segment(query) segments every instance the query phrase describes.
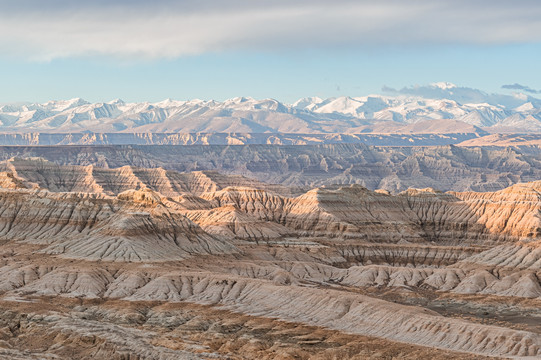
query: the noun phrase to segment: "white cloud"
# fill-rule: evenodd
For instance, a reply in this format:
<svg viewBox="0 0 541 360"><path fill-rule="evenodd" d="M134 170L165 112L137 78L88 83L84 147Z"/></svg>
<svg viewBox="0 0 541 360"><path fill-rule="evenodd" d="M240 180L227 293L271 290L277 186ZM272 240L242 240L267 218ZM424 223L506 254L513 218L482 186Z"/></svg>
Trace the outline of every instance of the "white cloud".
<svg viewBox="0 0 541 360"><path fill-rule="evenodd" d="M493 105L502 105L508 108L513 108L522 105L526 101L530 101L539 102L537 98L519 93L512 95L489 93L473 88L458 86L451 83L442 82L426 85L417 85L395 89L387 86L383 86L382 91L387 94L394 95L415 96L432 99L444 99L453 100L461 104L476 103L487 103ZM530 89L519 84L505 85L502 88L518 90Z"/></svg>
<svg viewBox="0 0 541 360"><path fill-rule="evenodd" d="M403 1L392 0L366 1L339 0L331 1L313 0L287 1L279 0L271 2L258 0L246 1L139 1L69 1L65 0L37 1L20 0L16 2L0 0L0 44L4 55L29 57L35 59L96 55L108 55L131 58L172 58L186 55L235 50L283 50L299 48L321 48L337 46L354 47L379 45L482 44L499 44L541 42L541 2L529 0L504 1L500 0L466 1L462 0L448 1L417 0Z"/></svg>

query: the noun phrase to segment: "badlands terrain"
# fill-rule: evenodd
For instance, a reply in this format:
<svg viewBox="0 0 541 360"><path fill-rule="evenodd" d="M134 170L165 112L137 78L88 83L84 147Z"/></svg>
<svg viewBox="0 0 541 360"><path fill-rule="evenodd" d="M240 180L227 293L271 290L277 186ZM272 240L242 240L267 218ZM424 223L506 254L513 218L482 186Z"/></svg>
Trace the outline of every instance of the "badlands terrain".
<svg viewBox="0 0 541 360"><path fill-rule="evenodd" d="M446 147L425 149L379 149L366 146L329 144L318 147L314 157L325 154L325 164L319 159L319 171L345 165L327 160L350 151L365 159L366 179L379 179L368 184L316 185L317 181L267 181L225 171L183 168L198 155L212 163L219 148L225 161L241 163L246 156L262 166L260 171L284 171L278 165L293 167L313 159L301 150L241 147L186 147L180 157L180 147L49 147L3 147L0 176L0 359L481 359L492 358L541 359L541 184L537 157L512 149ZM442 192L432 187L412 188L399 166L417 166L419 180L432 179L450 191ZM385 188L376 160L386 162L395 173L395 185ZM478 176L478 185L464 185L472 176ZM285 162L277 155L271 151L289 153ZM434 155L446 169L438 173ZM250 175L262 173L247 165ZM495 174L506 167L509 175Z"/></svg>
<svg viewBox="0 0 541 360"><path fill-rule="evenodd" d="M92 104L81 99L6 105L0 107L0 359L423 359L541 359L541 100L521 94L496 95L439 82L426 88L363 97L305 98L288 105L272 99L236 98L220 102L199 100L128 103L121 100Z"/></svg>

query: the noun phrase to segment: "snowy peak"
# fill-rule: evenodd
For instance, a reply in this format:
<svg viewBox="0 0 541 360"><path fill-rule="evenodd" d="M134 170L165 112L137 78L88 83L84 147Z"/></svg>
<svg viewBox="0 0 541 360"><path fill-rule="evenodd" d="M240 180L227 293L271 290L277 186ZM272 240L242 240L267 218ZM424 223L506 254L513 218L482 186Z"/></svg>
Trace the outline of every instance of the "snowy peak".
<svg viewBox="0 0 541 360"><path fill-rule="evenodd" d="M326 100L309 102L309 98L302 99L295 103L296 108L305 110L320 114L340 114L368 120L394 121L411 124L419 121L448 119L459 120L472 125L486 127L492 126L510 116L514 111L503 106L498 106L487 103L469 103L463 104L451 99L433 99L416 96L406 96L388 97L376 95L372 95L365 97L358 97L354 98L346 97L331 98ZM515 109L515 111L538 111L541 107L531 104L522 109ZM445 84L448 88L453 84Z"/></svg>
<svg viewBox="0 0 541 360"><path fill-rule="evenodd" d="M317 97L306 97L298 100L291 105L295 108L300 109L311 110L312 107L317 105L324 101L321 98Z"/></svg>
<svg viewBox="0 0 541 360"><path fill-rule="evenodd" d="M398 132L405 127L419 123L434 122L428 127L432 134L447 121L452 121L456 124L464 124L464 129L472 129L471 125L495 132L541 132L541 100L528 96L488 94L474 89L464 88L451 83L441 82L422 87L405 88L401 90L386 89L394 95L372 95L360 97L339 97L324 99L317 97L302 98L292 104L286 104L271 98L261 100L248 97L238 97L222 101L194 99L185 101L169 99L153 103L148 102L130 103L117 99L104 103L91 103L79 98L35 104L7 104L0 107L0 132L132 132L181 132L185 133L202 132L233 132L252 133L256 132L321 133ZM423 127L413 126L421 132Z"/></svg>
<svg viewBox="0 0 541 360"><path fill-rule="evenodd" d="M48 102L43 104L43 107L49 110L54 111L62 111L74 108L81 106L90 104L90 103L83 99L79 98L74 98L69 100L51 101Z"/></svg>
<svg viewBox="0 0 541 360"><path fill-rule="evenodd" d="M107 103L107 104L111 105L122 106L126 104L122 99L116 98L118 99L115 99Z"/></svg>

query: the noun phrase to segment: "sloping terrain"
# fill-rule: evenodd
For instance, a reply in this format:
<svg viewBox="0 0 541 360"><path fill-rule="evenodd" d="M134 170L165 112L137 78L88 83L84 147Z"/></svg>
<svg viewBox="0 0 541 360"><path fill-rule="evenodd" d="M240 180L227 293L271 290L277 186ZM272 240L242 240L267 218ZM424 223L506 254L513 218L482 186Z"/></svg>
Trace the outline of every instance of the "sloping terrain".
<svg viewBox="0 0 541 360"><path fill-rule="evenodd" d="M39 159L15 159L2 164L0 202L0 358L118 358L162 359L193 358L339 358L379 359L386 356L408 359L435 359L496 357L533 359L541 357L541 216L541 182L521 183L496 192L442 192L432 189L411 189L395 195L358 186L326 186L304 191L269 185L241 177L199 172L189 173L129 167L109 169L85 166L62 166Z"/></svg>

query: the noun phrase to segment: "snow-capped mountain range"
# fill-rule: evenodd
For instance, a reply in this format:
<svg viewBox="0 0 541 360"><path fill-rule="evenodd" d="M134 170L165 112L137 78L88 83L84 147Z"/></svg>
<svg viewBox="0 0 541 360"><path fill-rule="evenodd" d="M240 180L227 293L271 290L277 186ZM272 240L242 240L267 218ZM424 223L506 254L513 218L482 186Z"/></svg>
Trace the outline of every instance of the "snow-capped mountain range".
<svg viewBox="0 0 541 360"><path fill-rule="evenodd" d="M504 95L486 94L477 90L459 87L448 83L437 83L426 87L397 90L391 89L392 95L372 95L360 97L341 97L325 99L314 97L301 99L292 104L285 104L273 99L256 100L252 98L238 97L221 102L199 100L179 101L170 99L155 103L129 103L119 100L103 103L90 103L80 98L36 104L11 104L0 106L0 132L54 132L58 133L79 132L154 132L158 133L169 132L232 132L255 133L271 132L294 133L421 133L472 132L485 130L491 132L541 132L541 100L524 94Z"/></svg>

